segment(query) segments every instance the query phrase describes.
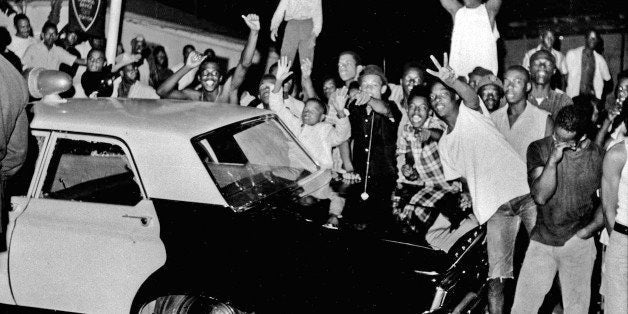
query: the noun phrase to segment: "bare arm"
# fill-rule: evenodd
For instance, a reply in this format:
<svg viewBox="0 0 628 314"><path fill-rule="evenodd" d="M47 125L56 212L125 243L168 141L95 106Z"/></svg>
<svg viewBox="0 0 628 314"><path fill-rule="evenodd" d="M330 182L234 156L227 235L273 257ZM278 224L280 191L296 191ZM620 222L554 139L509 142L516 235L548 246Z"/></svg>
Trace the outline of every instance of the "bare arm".
<svg viewBox="0 0 628 314"><path fill-rule="evenodd" d="M626 162L627 154L624 145L615 145L605 155L603 163L603 172L601 186L601 196L604 216L606 221L606 227L609 234L611 233L613 229L618 206L618 188L622 169Z"/></svg>
<svg viewBox="0 0 628 314"><path fill-rule="evenodd" d="M437 69L437 72L430 69L426 70L428 73L438 78L446 85L455 90L457 94L461 97L467 107L473 110L482 112L478 95L473 88L466 83L459 80L453 70L448 64L448 57L447 53L444 53L443 63L442 67L436 58L432 54L430 57Z"/></svg>
<svg viewBox="0 0 628 314"><path fill-rule="evenodd" d="M547 202L555 193L557 186L557 165L562 160L564 149L568 148L568 144L559 142L554 142L550 155L544 167L537 167L529 171L528 176L528 181L530 186L531 194L535 202L542 205L547 203Z"/></svg>
<svg viewBox="0 0 628 314"><path fill-rule="evenodd" d="M200 66L200 65L206 57L202 55L195 51L194 51L189 54L184 66L179 69L179 70L169 77L158 87L156 91L158 95L162 98L170 99L193 100L199 100L194 98L191 94L192 91L188 91L187 89L180 91L176 88L179 81L184 76L190 71Z"/></svg>
<svg viewBox="0 0 628 314"><path fill-rule="evenodd" d="M311 74L313 66L311 61L307 58L301 60L301 70L302 74L301 79L302 87L305 94L305 99L318 98L318 96L313 85L311 78Z"/></svg>
<svg viewBox="0 0 628 314"><path fill-rule="evenodd" d="M492 18L494 22L494 19L499 12L500 8L502 4L502 0L488 0L485 5L489 14L489 17L493 17Z"/></svg>
<svg viewBox="0 0 628 314"><path fill-rule="evenodd" d="M454 18L456 13L458 9L460 9L463 5L456 0L440 0L440 2L444 9L446 9L449 14Z"/></svg>
<svg viewBox="0 0 628 314"><path fill-rule="evenodd" d="M259 17L254 14L250 14L243 18L250 29L249 36L239 62L235 69L230 88L230 103L237 104L237 93L244 80L246 74L250 66L251 66L258 38L260 27Z"/></svg>
<svg viewBox="0 0 628 314"><path fill-rule="evenodd" d="M552 121L551 115L548 115L546 122L546 126L544 134L545 137L552 135L554 126L553 119Z"/></svg>

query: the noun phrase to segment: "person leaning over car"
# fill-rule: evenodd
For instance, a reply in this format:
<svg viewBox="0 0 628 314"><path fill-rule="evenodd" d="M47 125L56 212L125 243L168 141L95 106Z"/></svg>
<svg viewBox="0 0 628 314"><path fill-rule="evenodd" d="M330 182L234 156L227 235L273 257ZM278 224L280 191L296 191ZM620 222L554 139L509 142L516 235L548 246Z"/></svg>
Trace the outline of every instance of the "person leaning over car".
<svg viewBox="0 0 628 314"><path fill-rule="evenodd" d="M25 109L26 104L28 101L28 88L24 79L11 63L0 55L0 112L1 116L0 123L0 163L1 167L0 174L0 231L4 240L4 229L6 222L1 220L5 217L5 210L9 207L5 193L7 179L16 173L25 161L28 143L28 121ZM5 244L3 239L0 243L0 250L5 250Z"/></svg>

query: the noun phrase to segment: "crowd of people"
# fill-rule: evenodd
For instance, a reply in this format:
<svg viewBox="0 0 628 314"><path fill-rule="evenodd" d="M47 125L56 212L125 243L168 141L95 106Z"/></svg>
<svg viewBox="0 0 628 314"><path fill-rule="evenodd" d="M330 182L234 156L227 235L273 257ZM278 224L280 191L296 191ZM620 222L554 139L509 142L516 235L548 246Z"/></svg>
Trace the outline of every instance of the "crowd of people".
<svg viewBox="0 0 628 314"><path fill-rule="evenodd" d="M450 51L441 58L431 57L432 66L426 69L411 61L403 68L399 85L389 81L379 65L364 64L356 51L339 52L336 71L320 82L311 81L316 40L323 27L321 0L282 0L271 21L271 40L278 40L278 27L284 20L287 24L278 60L259 79L258 91L241 90L252 64L260 30L260 17L252 13L241 17L250 31L238 64L232 71L224 71L211 48L201 53L191 44L181 45L185 63L170 67L164 47L148 47L143 35L134 36L129 53L120 46L114 64L106 65L103 37L79 42L80 32L64 27L60 40L57 25L48 21L41 30L40 40L34 38L27 15L14 15L15 35L0 27L0 53L19 71L33 67L62 70L74 78L74 87L65 97L163 98L227 103L273 110L323 168L330 169L337 179L350 183L354 193L339 193L330 186L315 193L314 197L330 200L327 228L342 228L342 216L353 215L364 227L392 219L436 248L447 252L462 235L480 225L486 225L489 267L488 302L490 312L536 313L558 274L562 295L562 305L566 313L588 313L591 299L591 280L597 254L594 238L606 244L602 289L606 313L628 313L628 179L626 127L628 120L628 71L619 72L613 92L604 95L604 86L611 78L605 59L596 50L601 35L593 29L584 33L584 45L563 54L553 48L556 35L550 28L539 29L539 45L526 53L521 64L508 65L500 79L496 43L499 33L495 22L502 0L439 0L454 20ZM521 223L531 239L516 282L513 263L515 242ZM300 70L292 72L298 62Z"/></svg>

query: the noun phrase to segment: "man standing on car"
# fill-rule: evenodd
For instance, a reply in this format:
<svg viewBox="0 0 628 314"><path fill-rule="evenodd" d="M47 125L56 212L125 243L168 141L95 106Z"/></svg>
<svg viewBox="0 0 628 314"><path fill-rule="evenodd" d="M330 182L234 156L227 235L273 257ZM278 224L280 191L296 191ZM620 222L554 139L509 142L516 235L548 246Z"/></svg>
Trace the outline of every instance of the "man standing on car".
<svg viewBox="0 0 628 314"><path fill-rule="evenodd" d="M26 158L28 138L28 121L25 109L26 104L28 101L28 89L25 81L18 71L4 57L0 56L0 150L0 230L2 238L0 241L0 251L4 251L6 247L4 240L6 238L4 233L8 208L8 199L5 194L7 180L19 170Z"/></svg>

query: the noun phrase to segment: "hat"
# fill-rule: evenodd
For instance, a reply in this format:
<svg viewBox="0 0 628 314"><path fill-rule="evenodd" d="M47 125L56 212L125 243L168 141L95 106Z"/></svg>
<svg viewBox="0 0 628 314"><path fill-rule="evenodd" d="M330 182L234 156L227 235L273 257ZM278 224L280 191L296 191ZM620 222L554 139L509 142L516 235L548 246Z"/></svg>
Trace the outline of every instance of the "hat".
<svg viewBox="0 0 628 314"><path fill-rule="evenodd" d="M483 86L490 85L494 85L498 87L503 91L503 85L500 79L491 73L490 75L483 76L478 83L476 87L476 91L480 90Z"/></svg>
<svg viewBox="0 0 628 314"><path fill-rule="evenodd" d="M360 80L363 76L368 75L375 75L379 76L382 80L382 86L387 85L388 83L385 75L383 71L379 66L371 64L372 65L369 65L365 66L360 75Z"/></svg>
<svg viewBox="0 0 628 314"><path fill-rule="evenodd" d="M119 70L125 66L129 64L131 64L138 61L137 55L133 55L126 53L122 53L115 58L115 63L112 68L111 72L115 72Z"/></svg>

